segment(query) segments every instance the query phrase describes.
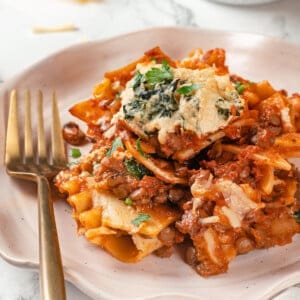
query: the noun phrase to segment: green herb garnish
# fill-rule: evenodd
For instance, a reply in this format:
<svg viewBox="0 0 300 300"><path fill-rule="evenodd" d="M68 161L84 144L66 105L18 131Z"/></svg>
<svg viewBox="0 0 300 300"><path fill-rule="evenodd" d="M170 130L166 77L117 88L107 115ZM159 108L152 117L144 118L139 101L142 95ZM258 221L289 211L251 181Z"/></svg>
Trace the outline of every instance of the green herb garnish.
<svg viewBox="0 0 300 300"><path fill-rule="evenodd" d="M151 171L150 171L142 165L137 162L134 158L129 158L131 159L126 159L124 160L124 164L130 175L140 180L141 179L146 175L152 175Z"/></svg>
<svg viewBox="0 0 300 300"><path fill-rule="evenodd" d="M300 211L298 211L294 213L294 217L297 223L300 223Z"/></svg>
<svg viewBox="0 0 300 300"><path fill-rule="evenodd" d="M152 217L148 214L141 213L138 215L139 216L130 222L135 226L138 227L142 224L140 223L142 223L150 219Z"/></svg>
<svg viewBox="0 0 300 300"><path fill-rule="evenodd" d="M120 137L119 137L115 139L112 144L110 148L107 152L105 156L108 157L110 157L112 154L118 147L123 148L124 148L122 141Z"/></svg>
<svg viewBox="0 0 300 300"><path fill-rule="evenodd" d="M72 158L79 158L81 156L81 152L80 149L76 148L72 148L71 150L71 154Z"/></svg>
<svg viewBox="0 0 300 300"><path fill-rule="evenodd" d="M153 68L146 73L145 76L146 80L149 84L154 85L158 83L160 83L166 80L169 81L170 81L173 79L173 75L172 70L166 60L163 60L161 68Z"/></svg>
<svg viewBox="0 0 300 300"><path fill-rule="evenodd" d="M134 78L133 79L131 87L134 89L140 85L143 78L143 75L139 72L141 71L137 71L135 74Z"/></svg>
<svg viewBox="0 0 300 300"><path fill-rule="evenodd" d="M195 84L187 85L183 86L176 91L180 94L187 95L188 95L192 93L194 91L202 87L203 87L203 83L197 83L199 84Z"/></svg>
<svg viewBox="0 0 300 300"><path fill-rule="evenodd" d="M126 198L124 201L125 205L130 206L131 206L133 202L132 201L130 198Z"/></svg>
<svg viewBox="0 0 300 300"><path fill-rule="evenodd" d="M241 94L243 93L245 88L244 84L238 81L235 83L235 87L238 93Z"/></svg>
<svg viewBox="0 0 300 300"><path fill-rule="evenodd" d="M142 149L140 142L140 138L138 138L136 142L136 147L138 151L143 157L147 158L150 156L146 154L145 154L143 150Z"/></svg>

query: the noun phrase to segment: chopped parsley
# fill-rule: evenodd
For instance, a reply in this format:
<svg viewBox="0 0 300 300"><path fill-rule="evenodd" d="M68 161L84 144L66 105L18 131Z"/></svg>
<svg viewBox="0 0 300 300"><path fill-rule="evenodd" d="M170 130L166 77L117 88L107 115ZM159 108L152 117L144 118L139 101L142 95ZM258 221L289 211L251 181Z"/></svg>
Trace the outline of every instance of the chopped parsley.
<svg viewBox="0 0 300 300"><path fill-rule="evenodd" d="M125 205L130 206L131 206L133 202L132 201L130 198L126 198L124 201Z"/></svg>
<svg viewBox="0 0 300 300"><path fill-rule="evenodd" d="M159 83L166 81L164 80L170 81L173 79L173 75L172 70L166 60L163 60L161 68L153 68L148 71L145 75L146 81L151 85L155 85Z"/></svg>
<svg viewBox="0 0 300 300"><path fill-rule="evenodd" d="M149 220L152 217L148 214L140 213L137 218L133 219L131 222L134 226L139 227L141 224L142 223Z"/></svg>
<svg viewBox="0 0 300 300"><path fill-rule="evenodd" d="M131 87L134 89L140 85L143 78L143 75L139 72L141 71L137 71L135 74Z"/></svg>
<svg viewBox="0 0 300 300"><path fill-rule="evenodd" d="M179 88L177 91L179 94L188 95L192 93L194 91L202 87L203 87L203 83L199 83L197 84L185 85Z"/></svg>
<svg viewBox="0 0 300 300"><path fill-rule="evenodd" d="M300 211L298 211L294 213L294 217L297 223L300 223Z"/></svg>
<svg viewBox="0 0 300 300"><path fill-rule="evenodd" d="M75 159L80 157L81 156L81 152L80 149L76 148L71 148L71 154L72 158L74 158Z"/></svg>
<svg viewBox="0 0 300 300"><path fill-rule="evenodd" d="M120 137L117 137L113 142L110 148L107 152L105 156L108 157L110 157L112 154L118 147L123 148L124 148L122 141Z"/></svg>
<svg viewBox="0 0 300 300"><path fill-rule="evenodd" d="M124 164L126 168L130 175L140 180L141 179L146 175L152 175L152 172L150 171L142 165L137 162L134 158L130 158L130 159L127 158L124 160Z"/></svg>
<svg viewBox="0 0 300 300"><path fill-rule="evenodd" d="M143 150L142 149L140 142L140 138L138 138L136 142L136 147L138 151L143 157L147 158L150 156L146 154L145 154Z"/></svg>
<svg viewBox="0 0 300 300"><path fill-rule="evenodd" d="M240 94L242 94L243 93L245 88L244 84L238 81L235 83L235 85L236 91Z"/></svg>

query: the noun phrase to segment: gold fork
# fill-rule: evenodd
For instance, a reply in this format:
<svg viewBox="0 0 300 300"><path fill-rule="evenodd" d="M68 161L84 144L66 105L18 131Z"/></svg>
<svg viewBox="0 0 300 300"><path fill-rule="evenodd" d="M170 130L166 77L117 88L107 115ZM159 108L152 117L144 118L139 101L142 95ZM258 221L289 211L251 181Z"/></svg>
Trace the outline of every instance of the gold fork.
<svg viewBox="0 0 300 300"><path fill-rule="evenodd" d="M52 110L51 150L52 154L52 163L48 158L46 145L44 124L43 119L43 94L39 91L37 97L37 151L36 156L34 153L31 114L31 97L29 91L25 91L25 111L24 134L24 147L21 148L19 128L18 105L17 92L13 90L10 96L10 101L6 140L5 162L8 175L15 177L36 182L38 187L39 250L40 261L41 289L42 299L49 300L60 300L66 298L65 293L64 279L58 240L49 183L49 179L59 172L66 164L66 158L60 123L59 112L55 93L53 93Z"/></svg>

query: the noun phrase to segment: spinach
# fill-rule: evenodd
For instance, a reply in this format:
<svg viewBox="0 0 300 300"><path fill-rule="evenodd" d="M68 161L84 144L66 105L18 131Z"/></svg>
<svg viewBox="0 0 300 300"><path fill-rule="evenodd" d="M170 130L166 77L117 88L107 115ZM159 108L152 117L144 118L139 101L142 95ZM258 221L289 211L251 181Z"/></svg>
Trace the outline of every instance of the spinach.
<svg viewBox="0 0 300 300"><path fill-rule="evenodd" d="M141 179L146 175L152 175L152 172L150 171L142 165L137 162L134 158L129 158L131 159L126 158L124 161L124 164L126 168L130 175L140 180Z"/></svg>
<svg viewBox="0 0 300 300"><path fill-rule="evenodd" d="M132 120L136 114L142 112L145 108L146 102L142 99L135 97L132 102L130 102L127 104L123 106L123 108L124 116L125 120Z"/></svg>
<svg viewBox="0 0 300 300"><path fill-rule="evenodd" d="M220 98L218 99L217 100L215 106L217 108L218 114L222 115L225 120L227 120L228 119L230 115L230 111L228 107L227 108L226 103L224 99Z"/></svg>
<svg viewBox="0 0 300 300"><path fill-rule="evenodd" d="M150 120L157 116L162 117L171 117L176 110L178 110L178 104L173 97L169 95L162 92L161 92L156 100L151 107L151 109L148 114L147 118Z"/></svg>

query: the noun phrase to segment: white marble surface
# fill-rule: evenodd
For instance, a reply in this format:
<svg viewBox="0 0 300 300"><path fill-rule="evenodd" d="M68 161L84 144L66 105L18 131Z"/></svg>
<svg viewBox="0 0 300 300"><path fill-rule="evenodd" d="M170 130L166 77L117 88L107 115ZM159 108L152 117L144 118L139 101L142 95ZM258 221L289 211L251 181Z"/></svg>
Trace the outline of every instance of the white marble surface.
<svg viewBox="0 0 300 300"><path fill-rule="evenodd" d="M88 40L105 38L149 27L175 25L258 33L285 39L294 43L300 44L300 0L283 0L272 4L257 6L228 6L202 0L95 0L86 4L81 4L68 0L0 0L0 80L6 80L34 62L53 52L73 44ZM39 299L39 278L37 273L29 270L20 269L9 265L0 258L0 300L34 300ZM42 25L51 26L71 23L78 27L79 31L66 33L57 33L38 35L31 32L33 26ZM68 299L81 300L90 300L71 284L67 284L67 291ZM276 300L300 299L300 288L292 288L283 294L278 296Z"/></svg>

